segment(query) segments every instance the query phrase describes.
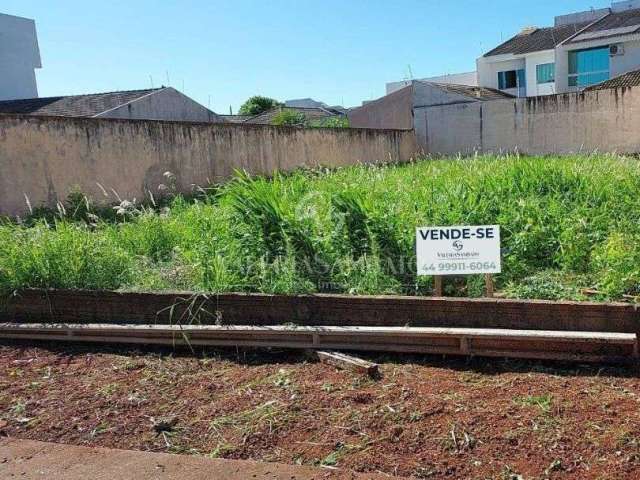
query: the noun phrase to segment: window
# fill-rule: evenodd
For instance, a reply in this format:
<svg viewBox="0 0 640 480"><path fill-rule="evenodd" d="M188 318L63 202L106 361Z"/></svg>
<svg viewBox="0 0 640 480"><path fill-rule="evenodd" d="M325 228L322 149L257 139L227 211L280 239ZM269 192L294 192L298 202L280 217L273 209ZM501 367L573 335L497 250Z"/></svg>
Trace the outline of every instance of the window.
<svg viewBox="0 0 640 480"><path fill-rule="evenodd" d="M538 84L553 83L555 80L555 63L548 63L546 64L540 64L536 65L536 75Z"/></svg>
<svg viewBox="0 0 640 480"><path fill-rule="evenodd" d="M525 86L525 72L524 68L519 70L514 70L498 72L498 88L502 90L519 88L523 89Z"/></svg>
<svg viewBox="0 0 640 480"><path fill-rule="evenodd" d="M569 86L574 87L585 87L605 81L609 79L609 46L590 49L573 51L569 51Z"/></svg>
<svg viewBox="0 0 640 480"><path fill-rule="evenodd" d="M499 89L503 90L508 89L517 88L517 75L515 70L510 71L498 72L499 85Z"/></svg>

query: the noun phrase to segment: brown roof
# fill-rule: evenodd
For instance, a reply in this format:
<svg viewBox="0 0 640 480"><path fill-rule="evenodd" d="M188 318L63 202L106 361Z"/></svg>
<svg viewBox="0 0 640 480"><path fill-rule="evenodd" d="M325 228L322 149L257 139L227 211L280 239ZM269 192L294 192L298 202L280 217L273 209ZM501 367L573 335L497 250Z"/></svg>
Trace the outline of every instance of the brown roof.
<svg viewBox="0 0 640 480"><path fill-rule="evenodd" d="M588 23L581 23L564 25L553 27L540 28L536 29L530 33L522 33L517 35L495 48L485 54L485 57L507 54L523 54L553 49L558 45L590 24Z"/></svg>
<svg viewBox="0 0 640 480"><path fill-rule="evenodd" d="M276 116L283 110L293 111L297 113L302 113L305 117L307 121L321 119L335 116L344 115L340 112L329 109L319 107L315 108L291 107L277 107L247 119L244 123L269 125L272 124Z"/></svg>
<svg viewBox="0 0 640 480"><path fill-rule="evenodd" d="M575 43L597 39L601 39L606 38L637 33L640 29L640 9L634 9L609 14L591 25L574 38L567 43Z"/></svg>
<svg viewBox="0 0 640 480"><path fill-rule="evenodd" d="M619 88L628 87L640 86L640 70L635 70L618 76L598 84L585 88L585 91L589 91L611 89Z"/></svg>
<svg viewBox="0 0 640 480"><path fill-rule="evenodd" d="M114 92L80 95L0 101L0 113L9 114L24 114L54 116L83 117L93 117L110 110L129 103L140 98L163 89L163 88Z"/></svg>

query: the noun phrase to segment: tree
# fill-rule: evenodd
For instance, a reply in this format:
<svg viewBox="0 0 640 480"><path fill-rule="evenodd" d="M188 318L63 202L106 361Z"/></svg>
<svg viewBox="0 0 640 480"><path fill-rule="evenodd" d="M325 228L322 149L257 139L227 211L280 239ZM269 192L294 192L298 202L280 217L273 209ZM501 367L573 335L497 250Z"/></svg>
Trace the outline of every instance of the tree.
<svg viewBox="0 0 640 480"><path fill-rule="evenodd" d="M281 105L281 103L274 99L268 97L260 96L253 96L245 102L241 106L238 113L241 115L257 115L271 109Z"/></svg>
<svg viewBox="0 0 640 480"><path fill-rule="evenodd" d="M303 113L290 109L283 109L275 115L272 121L272 125L281 126L304 126L307 121L306 117Z"/></svg>

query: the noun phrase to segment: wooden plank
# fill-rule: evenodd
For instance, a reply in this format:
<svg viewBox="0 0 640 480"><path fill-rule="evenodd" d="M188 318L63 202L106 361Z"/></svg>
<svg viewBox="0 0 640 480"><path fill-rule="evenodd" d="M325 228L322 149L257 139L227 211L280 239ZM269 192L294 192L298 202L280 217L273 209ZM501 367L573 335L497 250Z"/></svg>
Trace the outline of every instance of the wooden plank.
<svg viewBox="0 0 640 480"><path fill-rule="evenodd" d="M236 294L201 296L188 293L133 293L57 290L53 291L27 290L0 302L0 322L105 323L141 324L201 323L205 324L274 325L290 323L301 325L389 326L491 328L535 330L613 332L636 333L640 324L640 312L636 305L577 302L524 301L494 298L474 299L420 297L356 297L339 295L278 296L274 295Z"/></svg>
<svg viewBox="0 0 640 480"><path fill-rule="evenodd" d="M36 324L0 323L0 335L8 331L24 332L41 331L68 335L99 332L103 334L144 334L148 335L183 334L227 334L251 336L256 335L278 335L290 337L297 335L317 335L321 337L349 334L359 336L366 335L371 336L414 337L442 337L447 336L460 337L515 338L536 341L559 339L574 341L597 341L633 344L637 334L602 332L518 330L510 329L449 328L435 327L380 327L358 326L292 326L288 325L266 326L232 325L193 325L189 326L163 325L65 324Z"/></svg>
<svg viewBox="0 0 640 480"><path fill-rule="evenodd" d="M328 364L340 369L353 371L374 378L379 376L379 365L356 357L337 352L323 351L317 351L316 354L320 362Z"/></svg>
<svg viewBox="0 0 640 480"><path fill-rule="evenodd" d="M57 324L0 324L0 339L12 339L125 344L223 346L256 347L271 347L301 349L379 351L488 356L569 360L574 359L609 359L617 362L620 358L635 359L636 334L581 332L562 332L483 329L380 327L330 327L250 326L197 326L185 327L162 325L89 325Z"/></svg>

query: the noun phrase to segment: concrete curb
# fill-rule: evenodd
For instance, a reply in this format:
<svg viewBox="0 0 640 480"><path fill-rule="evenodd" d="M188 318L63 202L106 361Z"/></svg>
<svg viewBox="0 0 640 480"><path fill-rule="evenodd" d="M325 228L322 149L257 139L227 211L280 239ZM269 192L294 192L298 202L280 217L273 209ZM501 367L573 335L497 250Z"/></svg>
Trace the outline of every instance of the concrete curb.
<svg viewBox="0 0 640 480"><path fill-rule="evenodd" d="M375 474L358 474L350 472L279 464L272 464L247 461L212 459L201 457L84 447L14 439L2 439L0 443L0 479L40 480L45 479L70 480L229 480L395 480L399 478Z"/></svg>

